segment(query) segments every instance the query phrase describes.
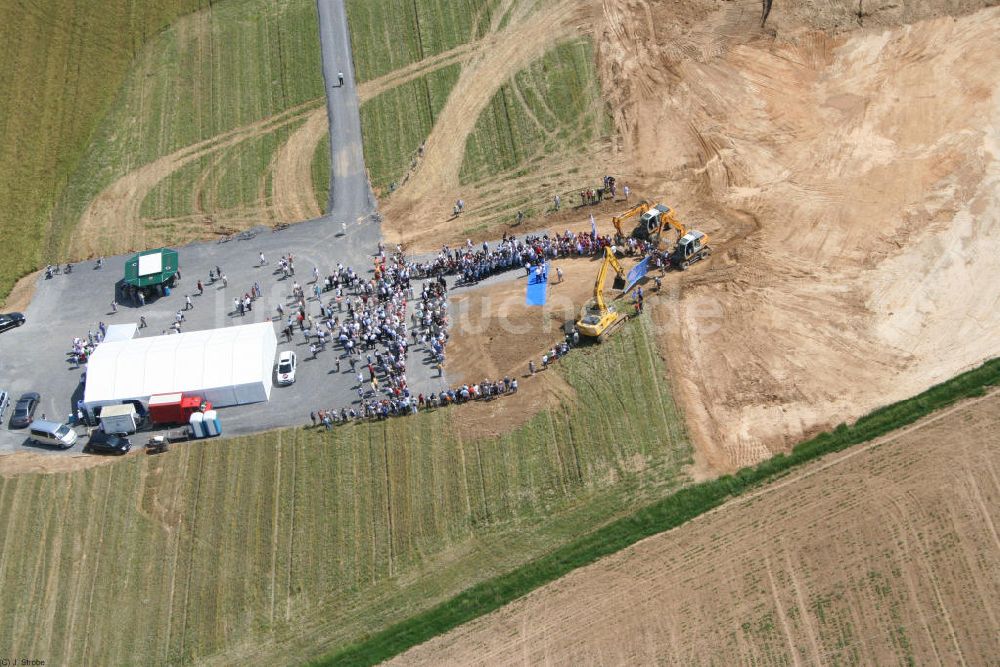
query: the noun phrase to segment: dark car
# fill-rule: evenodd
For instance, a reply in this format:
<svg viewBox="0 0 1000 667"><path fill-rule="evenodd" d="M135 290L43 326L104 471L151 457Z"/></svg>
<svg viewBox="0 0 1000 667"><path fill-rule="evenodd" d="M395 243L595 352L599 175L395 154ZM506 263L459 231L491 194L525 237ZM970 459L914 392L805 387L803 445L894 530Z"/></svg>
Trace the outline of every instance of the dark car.
<svg viewBox="0 0 1000 667"><path fill-rule="evenodd" d="M124 454L131 450L132 443L128 438L120 435L107 433L100 429L93 431L85 448L85 451Z"/></svg>
<svg viewBox="0 0 1000 667"><path fill-rule="evenodd" d="M23 314L18 312L12 312L14 313L0 314L0 332L6 331L6 330L18 327L25 323L25 318Z"/></svg>
<svg viewBox="0 0 1000 667"><path fill-rule="evenodd" d="M35 412L40 401L40 395L35 392L30 392L22 395L18 400L15 406L10 422L11 428L22 428L26 427L32 422Z"/></svg>

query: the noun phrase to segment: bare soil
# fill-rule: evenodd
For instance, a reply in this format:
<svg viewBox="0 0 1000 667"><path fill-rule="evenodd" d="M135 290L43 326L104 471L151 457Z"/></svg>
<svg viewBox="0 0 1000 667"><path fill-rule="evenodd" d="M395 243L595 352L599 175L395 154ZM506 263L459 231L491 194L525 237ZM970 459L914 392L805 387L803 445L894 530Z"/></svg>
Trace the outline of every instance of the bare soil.
<svg viewBox="0 0 1000 667"><path fill-rule="evenodd" d="M498 611L398 656L394 664L532 664L571 665L608 664L989 664L1000 652L1000 547L996 527L1000 519L1000 435L1000 394L994 393L943 412L901 432L823 460L755 494L735 500L675 530L658 535L547 586Z"/></svg>
<svg viewBox="0 0 1000 667"><path fill-rule="evenodd" d="M546 22L537 14L516 16L500 34L535 54L568 35L593 35L605 96L614 117L618 137L610 145L587 147L570 166L557 160L544 166L553 174L542 186L557 191L570 167L580 174L616 173L639 196L668 202L689 226L709 233L716 251L712 259L686 274L670 278L672 293L653 309L681 400L703 459L722 472L755 463L817 431L922 390L995 354L1000 345L1000 236L995 232L1000 220L1000 97L996 94L1000 64L1000 11L987 1L889 3L815 2L776 4L762 29L759 2L649 2L604 3L568 0L544 8ZM504 80L525 64L501 46L453 54L467 63L412 178L387 203L386 235L420 249L475 236L473 217L452 218L447 207L460 195L473 211L534 183L516 181L502 192L462 192L456 179L466 140L478 111ZM587 226L588 208L536 216L518 230ZM596 212L606 222L613 205Z"/></svg>
<svg viewBox="0 0 1000 667"><path fill-rule="evenodd" d="M0 477L12 477L25 474L33 473L54 474L82 470L119 461L121 457L86 454L77 454L62 456L31 452L18 452L10 454L0 455ZM140 455L139 451L129 454L133 456Z"/></svg>
<svg viewBox="0 0 1000 667"><path fill-rule="evenodd" d="M554 370L542 371L541 356L564 339L562 327L565 321L576 318L581 307L591 295L598 265L588 259L568 259L550 263L550 283L546 306L525 306L525 279L510 280L456 293L449 302L451 337L447 350L446 372L452 384L471 383L508 376L518 378L519 393L501 400L470 405L455 413L463 434L498 435L519 426L543 409L574 398L574 391ZM528 376L528 360L533 360L537 368L535 376ZM556 267L564 272L562 284L557 282Z"/></svg>

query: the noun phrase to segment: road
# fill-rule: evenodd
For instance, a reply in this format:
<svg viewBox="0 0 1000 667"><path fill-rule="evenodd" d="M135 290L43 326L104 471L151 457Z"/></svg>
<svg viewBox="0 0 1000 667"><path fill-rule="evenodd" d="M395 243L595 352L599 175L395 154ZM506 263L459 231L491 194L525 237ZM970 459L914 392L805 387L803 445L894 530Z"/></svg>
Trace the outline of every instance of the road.
<svg viewBox="0 0 1000 667"><path fill-rule="evenodd" d="M184 294L196 294L195 283L200 278L207 285L203 296L193 296L194 309L185 313L184 332L256 322L274 316L277 304L288 305L292 280L282 280L274 271L278 257L293 253L299 281L308 289L313 265L326 275L340 262L362 273L369 271L380 236L379 225L371 220L376 207L364 164L358 103L343 0L318 0L320 39L327 90L332 159L330 198L327 215L274 232L262 227L254 239L196 243L178 248L182 279L175 292L139 309L120 304L117 314L110 312L116 282L122 278L126 256L108 257L99 271L92 263L80 263L70 275L57 274L48 280L40 278L23 327L0 334L0 388L9 391L13 402L24 391L38 391L43 397L36 416L65 420L83 391L80 370L67 361L73 338L97 330L98 323L137 322L142 315L150 325L138 335L157 335L173 323L175 312L184 307ZM240 434L306 423L310 409L341 407L356 399L354 379L347 362L336 372L337 354L330 348L311 361L307 345L299 335L290 344L279 342L279 350L296 349L300 358L297 382L289 387L273 387L269 403L225 408L219 413L226 434ZM444 381L424 361L423 349L411 353L407 379L415 391L439 391ZM25 430L9 430L10 409L0 430L0 453L24 450L27 446ZM247 292L256 280L264 292L251 313L242 318L233 314L232 299ZM208 271L218 266L227 274L228 287L207 284ZM267 266L258 266L259 251L270 260ZM341 70L346 78L342 87L337 82ZM79 452L85 439L68 452Z"/></svg>
<svg viewBox="0 0 1000 667"><path fill-rule="evenodd" d="M331 156L331 184L327 209L329 215L335 218L350 219L373 212L375 208L375 201L367 176L363 155L360 116L345 8L343 0L317 0L323 70L326 86ZM341 71L344 76L343 85L339 83L338 75Z"/></svg>

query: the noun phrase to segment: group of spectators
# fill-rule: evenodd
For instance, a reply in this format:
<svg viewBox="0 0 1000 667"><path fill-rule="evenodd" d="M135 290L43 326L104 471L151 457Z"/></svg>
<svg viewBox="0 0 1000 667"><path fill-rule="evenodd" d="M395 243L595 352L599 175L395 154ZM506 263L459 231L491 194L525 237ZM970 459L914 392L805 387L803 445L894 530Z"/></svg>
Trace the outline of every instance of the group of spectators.
<svg viewBox="0 0 1000 667"><path fill-rule="evenodd" d="M518 382L516 378L505 377L501 380L484 379L481 383L467 384L451 389L444 389L439 393L433 392L426 397L422 392L414 396L407 391L401 396L389 396L380 400L363 400L359 406L342 407L339 411L334 409L314 411L310 415L313 426L324 426L329 429L335 425L354 421L381 420L393 417L415 414L422 410L479 400L492 400L518 391Z"/></svg>
<svg viewBox="0 0 1000 667"><path fill-rule="evenodd" d="M575 233L568 230L561 234L530 235L522 239L504 234L502 240L492 246L484 241L480 247L467 240L464 247L452 248L444 245L435 258L416 266L417 274L422 276L459 275L459 284L473 284L492 275L510 270L536 266L548 260L573 257L601 256L609 245L618 256L643 256L649 252L650 244L646 241L633 238L620 239L610 235L598 235L592 231Z"/></svg>
<svg viewBox="0 0 1000 667"><path fill-rule="evenodd" d="M284 334L290 340L296 323L309 341L313 357L326 349L327 338L339 349L335 369L339 373L344 359L349 363L357 381L357 406L313 413L313 422L321 412L323 423L361 415L370 418L407 414L417 409L421 397L411 395L406 376L408 355L413 350L423 348L425 363L437 366L440 374L449 337L447 290L446 279L442 276L424 282L416 294L414 279L415 267L397 245L396 252L387 256L384 245L380 244L371 279L363 279L349 267L341 265L330 275L322 279L316 274L315 286L320 288L309 300L319 301L320 313L318 320L308 313L304 291L293 289L296 313L289 314ZM333 294L324 304L325 295ZM279 305L279 316L285 315Z"/></svg>
<svg viewBox="0 0 1000 667"><path fill-rule="evenodd" d="M102 321L98 323L98 331L88 330L86 338L80 337L74 337L69 355L71 360L76 367L84 365L98 345L103 341L107 331L106 324Z"/></svg>

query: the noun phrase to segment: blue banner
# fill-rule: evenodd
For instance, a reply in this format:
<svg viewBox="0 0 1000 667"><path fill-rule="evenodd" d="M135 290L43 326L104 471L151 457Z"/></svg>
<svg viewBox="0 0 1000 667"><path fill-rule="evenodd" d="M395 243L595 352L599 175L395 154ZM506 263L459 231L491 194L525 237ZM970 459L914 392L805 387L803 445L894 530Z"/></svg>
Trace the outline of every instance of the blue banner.
<svg viewBox="0 0 1000 667"><path fill-rule="evenodd" d="M540 306L545 305L547 298L547 281L549 265L546 263L539 266L533 266L527 282L526 301L526 305L531 306Z"/></svg>
<svg viewBox="0 0 1000 667"><path fill-rule="evenodd" d="M648 271L651 257L649 255L629 271L626 283L625 292L629 291L637 283L645 276Z"/></svg>

